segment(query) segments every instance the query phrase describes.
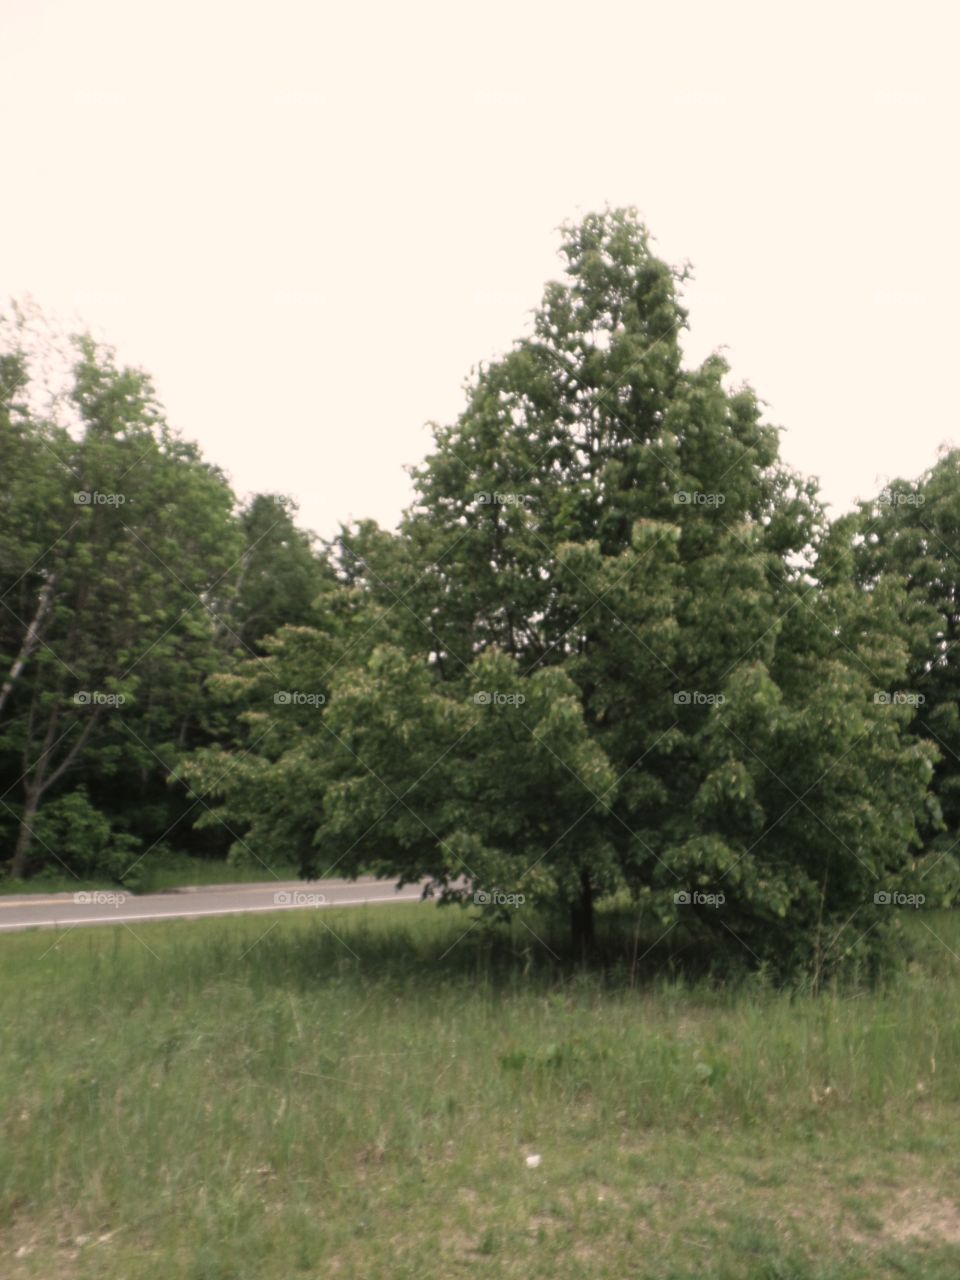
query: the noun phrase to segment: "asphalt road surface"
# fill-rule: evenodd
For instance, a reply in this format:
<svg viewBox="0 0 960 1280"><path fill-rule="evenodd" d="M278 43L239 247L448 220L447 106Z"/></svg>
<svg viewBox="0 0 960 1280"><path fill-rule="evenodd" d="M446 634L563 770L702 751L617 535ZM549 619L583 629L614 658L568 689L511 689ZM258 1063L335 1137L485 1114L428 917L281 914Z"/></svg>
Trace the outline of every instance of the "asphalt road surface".
<svg viewBox="0 0 960 1280"><path fill-rule="evenodd" d="M354 881L334 880L312 881L280 881L251 885L201 887L140 896L122 892L93 891L43 896L15 895L0 897L0 933L30 929L141 922L169 919L210 917L295 910L310 910L420 900L421 886L411 884L398 892L392 882L365 878Z"/></svg>

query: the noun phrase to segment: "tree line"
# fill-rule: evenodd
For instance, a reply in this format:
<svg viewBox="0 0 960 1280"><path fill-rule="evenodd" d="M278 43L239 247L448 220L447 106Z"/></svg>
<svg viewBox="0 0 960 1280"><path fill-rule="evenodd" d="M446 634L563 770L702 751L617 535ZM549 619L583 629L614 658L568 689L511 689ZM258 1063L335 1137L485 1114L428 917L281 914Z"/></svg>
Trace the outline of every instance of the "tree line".
<svg viewBox="0 0 960 1280"><path fill-rule="evenodd" d="M239 501L223 473L169 428L149 379L85 337L76 340L64 396L41 409L32 390L40 365L21 325L7 325L0 367L0 848L13 877L58 865L136 885L137 868L170 850L301 867L302 873L426 878L443 901L478 901L494 916L521 898L565 919L577 948L591 946L596 905L621 894L655 932L681 927L781 971L828 972L883 955L898 927L898 903L949 904L956 890L960 788L959 589L960 453L948 451L917 481L893 481L874 500L830 521L815 482L790 470L751 387L733 385L720 355L689 368L682 359L684 273L660 260L633 209L595 213L562 230L563 278L548 283L528 334L472 374L460 418L435 430L433 451L414 472L415 499L395 531L361 520L323 544L297 527L293 502L270 494Z"/></svg>

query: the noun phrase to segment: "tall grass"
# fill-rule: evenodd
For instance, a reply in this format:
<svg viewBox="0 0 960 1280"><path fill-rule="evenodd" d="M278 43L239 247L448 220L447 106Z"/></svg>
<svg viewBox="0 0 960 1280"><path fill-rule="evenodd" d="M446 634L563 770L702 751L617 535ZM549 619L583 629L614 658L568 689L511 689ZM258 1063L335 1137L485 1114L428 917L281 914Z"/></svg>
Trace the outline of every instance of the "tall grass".
<svg viewBox="0 0 960 1280"><path fill-rule="evenodd" d="M953 1156L960 1088L960 921L947 914L912 921L917 956L899 977L872 991L836 990L816 996L774 990L755 978L724 986L617 968L590 970L565 963L520 927L507 939L489 935L469 917L409 905L394 907L7 936L0 971L0 1101L5 1139L0 1150L0 1275L207 1280L312 1276L673 1276L748 1277L957 1276L960 1178Z"/></svg>

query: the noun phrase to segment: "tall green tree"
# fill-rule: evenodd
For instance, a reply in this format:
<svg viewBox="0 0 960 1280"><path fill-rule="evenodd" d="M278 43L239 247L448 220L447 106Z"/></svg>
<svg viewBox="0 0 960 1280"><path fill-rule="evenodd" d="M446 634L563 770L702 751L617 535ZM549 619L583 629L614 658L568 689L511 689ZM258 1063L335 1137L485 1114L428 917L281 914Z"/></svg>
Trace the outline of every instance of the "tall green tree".
<svg viewBox="0 0 960 1280"><path fill-rule="evenodd" d="M934 751L909 733L901 708L873 700L876 682L903 679L907 657L892 586L867 597L853 583L852 546L829 528L814 486L779 461L778 436L749 387L733 387L719 355L687 368L679 339L687 317L678 297L685 274L660 261L632 209L589 215L563 234L564 279L548 284L530 335L474 375L460 419L436 431L436 449L416 472L417 498L396 537L367 522L341 533L334 559L364 636L322 671L317 657L338 647L331 631L297 637L281 632L270 661L303 690L322 684L323 702L295 724L264 703L259 713L275 744L270 759L249 760L219 789L225 808L267 841L280 813L294 809L310 831L298 842L305 870L327 865L430 880L448 899L536 884L536 901L568 915L577 945L589 944L597 899L627 889L652 928L685 925L772 963L824 973L865 935L873 942L889 930L874 908L873 894L906 873L924 821ZM272 796L268 817L254 813L253 777ZM223 761L198 761L198 776L211 781ZM489 715L479 714L476 693L490 694Z"/></svg>

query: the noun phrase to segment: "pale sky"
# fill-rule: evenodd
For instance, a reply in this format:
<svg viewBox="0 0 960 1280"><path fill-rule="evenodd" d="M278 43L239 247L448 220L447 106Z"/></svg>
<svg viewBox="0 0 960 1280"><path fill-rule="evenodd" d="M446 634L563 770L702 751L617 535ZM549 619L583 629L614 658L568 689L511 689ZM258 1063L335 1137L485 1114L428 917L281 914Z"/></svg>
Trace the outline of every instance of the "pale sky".
<svg viewBox="0 0 960 1280"><path fill-rule="evenodd" d="M30 296L56 317L81 320L154 377L171 421L229 472L237 491L285 491L301 502L301 522L328 537L342 520L371 516L391 527L412 495L404 465L418 462L430 446L426 422L454 419L470 367L503 351L524 332L545 280L559 275L557 224L604 205L636 204L668 261L691 261L697 279L685 289L692 327L684 342L691 362L724 345L736 381L748 380L767 404L789 464L817 476L837 509L931 465L941 442L960 443L955 374L960 289L957 46L960 12L953 4L825 3L530 3L244 3L240 0L0 0L0 94L4 126L0 236L0 298Z"/></svg>

